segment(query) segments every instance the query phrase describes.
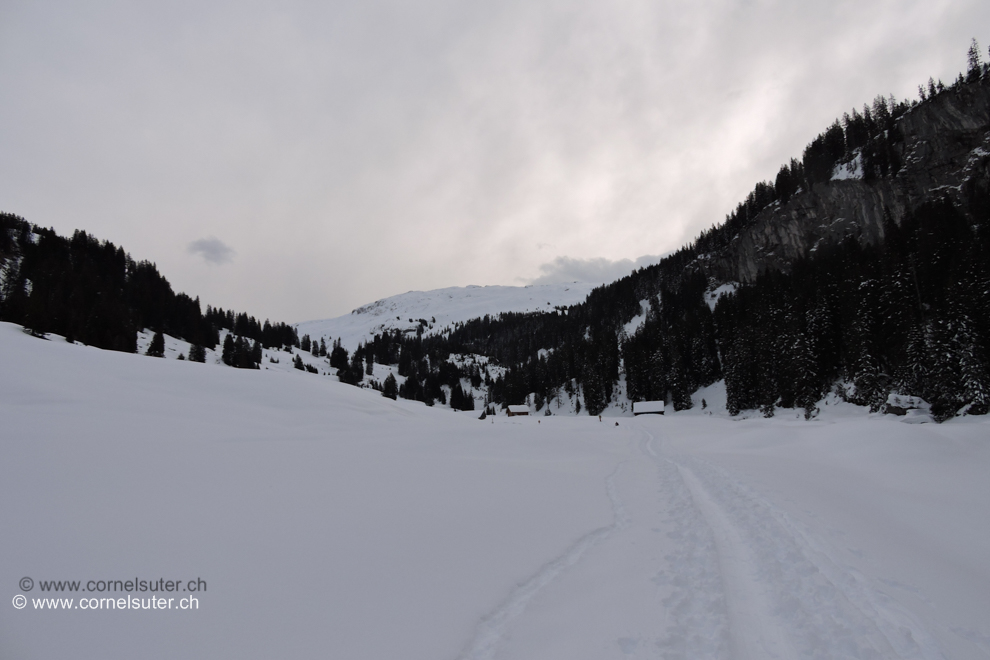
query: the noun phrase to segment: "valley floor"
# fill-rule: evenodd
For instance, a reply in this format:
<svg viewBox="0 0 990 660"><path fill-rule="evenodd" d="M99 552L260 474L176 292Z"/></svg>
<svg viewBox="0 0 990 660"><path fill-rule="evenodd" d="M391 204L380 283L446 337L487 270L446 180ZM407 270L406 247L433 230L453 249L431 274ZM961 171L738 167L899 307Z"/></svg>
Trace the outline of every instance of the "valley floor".
<svg viewBox="0 0 990 660"><path fill-rule="evenodd" d="M634 418L543 417L491 419L429 408L298 372L252 371L109 352L29 337L10 324L0 324L0 586L0 657L461 659L522 658L990 658L990 423L977 417L914 426L890 417L831 413L811 422L779 418L731 420L697 413ZM86 591L86 585L135 579L175 581L178 589L155 597L197 598L197 609L82 609L109 597L149 598L148 593ZM52 591L49 580L81 581L81 591ZM67 609L36 604L51 598L73 599ZM21 593L27 606L18 610L11 600Z"/></svg>

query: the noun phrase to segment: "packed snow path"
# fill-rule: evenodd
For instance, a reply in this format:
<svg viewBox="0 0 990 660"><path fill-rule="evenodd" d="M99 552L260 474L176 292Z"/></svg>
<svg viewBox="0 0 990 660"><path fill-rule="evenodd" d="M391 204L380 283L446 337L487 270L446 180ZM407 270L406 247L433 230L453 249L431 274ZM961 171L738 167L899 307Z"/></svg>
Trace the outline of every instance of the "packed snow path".
<svg viewBox="0 0 990 660"><path fill-rule="evenodd" d="M664 453L657 423L649 431L630 421L627 426L643 434L638 449L652 466L657 507L639 501L630 515L617 492L618 468L605 483L614 513L613 523L586 536L517 589L509 601L484 620L470 649L459 657L468 659L546 657L741 658L946 658L927 627L882 588L842 561L820 540L776 506L751 491L729 473L697 457ZM564 622L574 600L587 600L588 589L595 595L580 620ZM541 589L561 592L556 599L547 593L526 620L524 611ZM630 478L622 486L646 495L649 480L640 474L641 484ZM600 540L602 548L586 553ZM626 461L626 475L634 476ZM550 585L558 577L563 584Z"/></svg>
<svg viewBox="0 0 990 660"><path fill-rule="evenodd" d="M717 638L727 631L726 651L707 655L745 659L772 658L852 657L861 658L943 658L925 627L890 599L833 559L833 555L777 507L749 490L728 473L692 456L668 457L658 454L656 437L647 430L646 450L657 463L667 480L690 492L691 508L681 516L710 529L699 531L704 552L717 556L699 558L706 565L717 561L726 622L719 620L711 629L710 638ZM690 625L674 629L680 639ZM684 598L688 598L692 587L686 584Z"/></svg>
<svg viewBox="0 0 990 660"><path fill-rule="evenodd" d="M990 658L990 424L979 417L919 426L838 406L812 422L771 419L727 420L698 411L646 418L531 417L486 419L388 399L311 374L253 371L122 354L31 338L6 323L0 325L0 524L9 531L0 547L0 657L203 658L345 658L393 660L716 658ZM45 593L40 581L129 579L205 579L198 611L42 610L12 606L13 597L106 597L101 592ZM25 576L38 585L22 593Z"/></svg>

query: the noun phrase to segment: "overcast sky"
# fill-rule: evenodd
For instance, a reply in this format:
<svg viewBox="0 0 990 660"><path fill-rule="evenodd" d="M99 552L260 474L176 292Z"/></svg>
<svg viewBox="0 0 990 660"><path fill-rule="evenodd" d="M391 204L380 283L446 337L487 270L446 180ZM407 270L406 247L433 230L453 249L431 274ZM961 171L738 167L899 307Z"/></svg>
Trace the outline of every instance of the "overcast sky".
<svg viewBox="0 0 990 660"><path fill-rule="evenodd" d="M978 38L985 60L990 39L990 3L985 0L696 0L692 1L588 0L253 2L4 2L0 3L0 208L68 235L78 227L123 246L137 259L153 260L175 287L210 303L288 322L340 315L361 304L409 290L472 284L518 284L580 278L609 279L689 241L702 229L717 223L762 179L769 179L835 118L881 93L915 98L917 85L932 76L948 83L963 69L970 38Z"/></svg>

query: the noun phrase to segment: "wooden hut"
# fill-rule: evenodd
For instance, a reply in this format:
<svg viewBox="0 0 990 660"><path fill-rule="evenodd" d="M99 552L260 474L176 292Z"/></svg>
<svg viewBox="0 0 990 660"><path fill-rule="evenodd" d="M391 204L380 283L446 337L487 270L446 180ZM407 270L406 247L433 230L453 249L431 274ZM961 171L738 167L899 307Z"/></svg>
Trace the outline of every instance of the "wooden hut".
<svg viewBox="0 0 990 660"><path fill-rule="evenodd" d="M635 417L643 414L655 414L664 415L664 401L642 401L642 402L633 402L633 413Z"/></svg>

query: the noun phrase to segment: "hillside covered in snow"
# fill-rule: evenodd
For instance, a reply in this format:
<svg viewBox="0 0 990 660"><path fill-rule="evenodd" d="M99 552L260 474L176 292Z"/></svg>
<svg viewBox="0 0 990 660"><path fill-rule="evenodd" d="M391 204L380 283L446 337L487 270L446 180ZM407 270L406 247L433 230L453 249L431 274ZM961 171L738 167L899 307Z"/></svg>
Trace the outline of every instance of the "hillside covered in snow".
<svg viewBox="0 0 990 660"><path fill-rule="evenodd" d="M457 324L488 315L493 317L503 313L531 313L548 312L578 304L586 299L591 290L600 285L580 282L562 284L534 285L521 287L501 286L480 286L452 287L428 291L412 291L382 299L355 309L350 314L330 319L310 321L294 324L300 338L307 334L316 339L327 338L339 340L347 350L352 351L378 334L397 331L405 335L432 335L452 330Z"/></svg>
<svg viewBox="0 0 990 660"><path fill-rule="evenodd" d="M659 416L600 421L587 416L479 419L352 387L322 376L139 356L31 336L15 325L0 322L0 526L9 531L0 547L0 578L6 601L0 612L0 658L98 657L105 660L236 657L240 659L399 658L410 660L725 658L798 658L971 659L989 655L990 531L985 518L990 499L990 427L985 416L917 426L838 402L811 422L760 418L730 420L695 409Z"/></svg>

